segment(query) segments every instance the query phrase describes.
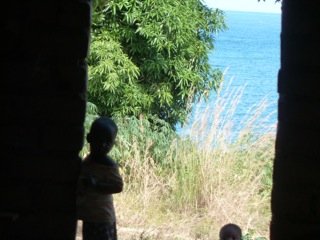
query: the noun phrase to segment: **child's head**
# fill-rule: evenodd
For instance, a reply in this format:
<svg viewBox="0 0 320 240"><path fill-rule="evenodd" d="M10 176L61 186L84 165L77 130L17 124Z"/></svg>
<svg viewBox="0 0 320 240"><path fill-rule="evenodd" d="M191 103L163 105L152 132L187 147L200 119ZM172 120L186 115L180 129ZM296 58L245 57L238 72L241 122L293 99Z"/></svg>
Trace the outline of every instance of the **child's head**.
<svg viewBox="0 0 320 240"><path fill-rule="evenodd" d="M109 152L112 148L114 144L118 129L117 126L114 121L106 117L101 117L97 119L92 123L90 131L87 136L87 140L90 144L91 152L101 153L104 154Z"/></svg>
<svg viewBox="0 0 320 240"><path fill-rule="evenodd" d="M219 238L220 236L220 240L241 240L242 236L242 232L240 227L239 226L235 224L230 223L225 225L220 229Z"/></svg>

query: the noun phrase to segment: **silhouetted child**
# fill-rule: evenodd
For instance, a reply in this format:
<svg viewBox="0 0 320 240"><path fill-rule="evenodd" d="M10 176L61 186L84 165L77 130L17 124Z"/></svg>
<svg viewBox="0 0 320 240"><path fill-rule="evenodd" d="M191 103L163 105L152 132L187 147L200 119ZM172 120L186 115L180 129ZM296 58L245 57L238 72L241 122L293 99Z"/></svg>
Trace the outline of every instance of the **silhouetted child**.
<svg viewBox="0 0 320 240"><path fill-rule="evenodd" d="M90 154L83 160L79 181L77 203L77 211L78 219L83 220L83 228L82 232L83 236L83 240L117 240L117 235L115 209L114 207L112 194L121 192L123 188L123 180L119 173L119 167L113 159L107 155L114 146L116 136L118 131L117 126L111 119L104 117L100 117L93 122L90 131L87 136L87 140L90 145Z"/></svg>
<svg viewBox="0 0 320 240"><path fill-rule="evenodd" d="M241 240L242 238L242 233L241 229L238 225L230 223L225 225L220 229L219 238L221 240Z"/></svg>

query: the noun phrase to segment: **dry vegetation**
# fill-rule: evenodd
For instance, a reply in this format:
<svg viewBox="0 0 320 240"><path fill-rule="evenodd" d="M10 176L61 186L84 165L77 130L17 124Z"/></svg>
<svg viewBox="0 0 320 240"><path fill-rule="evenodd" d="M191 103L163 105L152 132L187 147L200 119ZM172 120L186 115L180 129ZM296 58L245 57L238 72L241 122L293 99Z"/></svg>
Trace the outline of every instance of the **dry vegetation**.
<svg viewBox="0 0 320 240"><path fill-rule="evenodd" d="M218 96L213 105L196 111L192 125L185 128L179 137L169 137L166 144L158 142L165 141L165 137L148 128L143 119L138 119L134 134L126 132L127 136L123 133L119 134L118 144L119 148L113 152L119 160L125 183L125 190L120 194L115 195L115 200L118 222L118 231L119 239L144 239L157 240L184 239L216 239L221 226L230 222L238 224L242 229L244 234L253 232L252 240L256 237L269 237L270 206L270 193L272 182L272 163L274 151L275 126L266 126L259 116L267 108L266 99L251 109L240 128L234 125L232 117L241 97L242 88L225 91L229 94ZM162 151L154 147L158 144L162 145Z"/></svg>

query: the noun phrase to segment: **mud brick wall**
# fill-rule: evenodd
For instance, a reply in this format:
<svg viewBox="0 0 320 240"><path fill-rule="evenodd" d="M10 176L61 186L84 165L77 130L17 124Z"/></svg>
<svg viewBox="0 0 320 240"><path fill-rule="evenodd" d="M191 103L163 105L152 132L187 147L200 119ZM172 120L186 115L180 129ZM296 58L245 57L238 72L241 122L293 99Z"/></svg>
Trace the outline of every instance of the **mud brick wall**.
<svg viewBox="0 0 320 240"><path fill-rule="evenodd" d="M0 239L29 240L55 240L74 239L76 230L75 209L75 203L76 181L80 164L79 152L83 146L86 99L87 66L85 62L89 49L91 14L91 4L89 0L55 1L18 1L3 1L0 14L1 34L0 66L1 71L0 146Z"/></svg>

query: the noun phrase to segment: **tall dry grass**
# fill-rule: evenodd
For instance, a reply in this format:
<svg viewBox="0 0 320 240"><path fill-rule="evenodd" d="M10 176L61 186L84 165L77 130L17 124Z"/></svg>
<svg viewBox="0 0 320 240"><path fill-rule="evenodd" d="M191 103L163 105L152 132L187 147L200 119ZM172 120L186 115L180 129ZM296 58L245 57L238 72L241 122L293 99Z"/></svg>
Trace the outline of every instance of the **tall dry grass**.
<svg viewBox="0 0 320 240"><path fill-rule="evenodd" d="M230 83L216 97L212 103L208 104L201 103L194 107L191 123L185 127L179 135L172 131L168 124L156 118L150 119L138 118L118 119L119 133L116 146L111 153L119 163L125 183L124 192L115 195L115 201L117 214L119 239L167 240L174 239L218 239L218 232L224 224L232 222L238 224L242 229L244 234L249 233L254 235L252 239L256 237L264 237L268 239L269 233L270 211L270 194L272 183L272 166L274 154L275 124L269 124L269 116L260 118L269 106L267 97L260 102L250 108L240 122L234 118L236 110L240 103L245 86L238 88L232 88ZM81 154L86 155L86 147Z"/></svg>
<svg viewBox="0 0 320 240"><path fill-rule="evenodd" d="M223 225L230 222L238 224L244 232L253 231L255 236L268 237L270 217L270 193L272 182L272 164L274 153L275 124L267 125L265 120L260 117L268 106L267 99L263 99L260 103L250 109L242 124L238 125L234 122L233 117L242 95L243 88L230 89L225 94L217 96L213 104L202 109L198 107L194 114L192 124L185 128L180 136L176 136L163 125L158 129L153 129L146 119L128 119L126 123L120 126L120 133L118 139L118 147L114 153L120 164L125 183L125 188L123 193L115 195L115 200L118 219L119 239L217 239L219 229Z"/></svg>

